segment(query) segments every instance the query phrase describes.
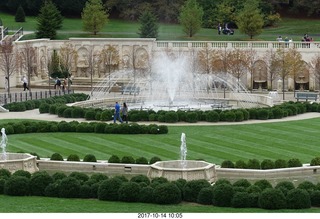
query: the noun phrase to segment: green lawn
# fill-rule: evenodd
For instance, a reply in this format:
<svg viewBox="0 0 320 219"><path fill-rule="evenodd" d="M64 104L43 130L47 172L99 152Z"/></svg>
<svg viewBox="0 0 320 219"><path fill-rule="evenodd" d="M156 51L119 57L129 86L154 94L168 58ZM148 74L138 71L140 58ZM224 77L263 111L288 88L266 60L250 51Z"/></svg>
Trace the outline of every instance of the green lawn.
<svg viewBox="0 0 320 219"><path fill-rule="evenodd" d="M62 29L58 31L58 39L67 39L71 37L87 37L120 38L135 38L139 37L137 33L139 29L140 25L138 22L133 22L121 20L110 19L108 23L99 34L95 36L88 33L84 33L82 30L82 23L81 19L73 18L64 18ZM269 28L265 28L262 34L254 38L253 40L275 40L278 35L282 35L282 37L289 37L296 41L300 41L302 36L307 33L316 40L319 35L318 31L320 27L320 22L317 20L308 19L282 18L282 20L277 27ZM160 23L159 28L159 35L158 40L182 40L217 41L227 41L231 40L236 41L243 41L250 40L247 35L242 34L237 30L235 30L235 35L231 36L222 35L218 35L216 29L203 28L192 38L185 36L180 25L178 24L168 24ZM22 23L18 23L14 21L14 16L6 13L0 12L0 16L5 26L9 27L10 30L16 30L20 27L23 27L25 31L35 31L37 24L36 17L26 17L26 22ZM32 35L28 37L35 37Z"/></svg>
<svg viewBox="0 0 320 219"><path fill-rule="evenodd" d="M319 139L317 135L320 129L320 118L314 119L296 121L272 123L237 125L197 126L169 126L169 133L164 135L120 135L85 133L40 133L8 135L9 143L6 149L11 152L35 152L41 157L50 157L53 153L58 152L65 158L71 154L77 154L82 158L89 153L95 155L98 159L107 160L111 155L126 156L130 155L136 158L143 156L149 159L154 156L158 156L163 160L179 159L181 133L185 132L188 151L187 158L191 160L198 159L203 159L211 163L220 164L225 160L237 161L242 160L246 161L254 158L259 160L268 159L274 160L279 159L299 158L303 163L308 163L317 156L320 156L319 147ZM4 119L0 124L3 122L8 122Z"/></svg>

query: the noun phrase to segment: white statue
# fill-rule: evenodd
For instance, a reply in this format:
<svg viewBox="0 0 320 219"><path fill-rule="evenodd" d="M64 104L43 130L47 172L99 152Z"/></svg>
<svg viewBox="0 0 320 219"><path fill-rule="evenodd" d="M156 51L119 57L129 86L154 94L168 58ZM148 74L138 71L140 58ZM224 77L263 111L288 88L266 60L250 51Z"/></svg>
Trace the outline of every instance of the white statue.
<svg viewBox="0 0 320 219"><path fill-rule="evenodd" d="M8 140L5 132L5 128L2 128L1 131L2 136L0 144L0 148L2 148L2 156L5 161L6 159L6 147Z"/></svg>

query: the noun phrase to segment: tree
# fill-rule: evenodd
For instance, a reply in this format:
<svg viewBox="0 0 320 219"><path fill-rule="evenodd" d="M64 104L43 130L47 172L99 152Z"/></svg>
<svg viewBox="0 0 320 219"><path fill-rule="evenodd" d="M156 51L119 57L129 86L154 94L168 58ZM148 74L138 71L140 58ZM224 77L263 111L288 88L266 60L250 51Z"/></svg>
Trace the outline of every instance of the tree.
<svg viewBox="0 0 320 219"><path fill-rule="evenodd" d="M247 34L252 39L253 37L262 33L264 23L263 18L259 9L258 8L258 4L257 0L248 0L244 6L243 10L240 13L237 18L237 25L240 31L241 32Z"/></svg>
<svg viewBox="0 0 320 219"><path fill-rule="evenodd" d="M288 68L289 75L291 75L294 81L294 88L293 86L294 94L295 97L295 85L296 81L304 82L306 79L303 74L305 67L305 62L303 61L301 53L297 51L298 50L294 48L290 48L287 54L287 61L289 64L289 70Z"/></svg>
<svg viewBox="0 0 320 219"><path fill-rule="evenodd" d="M266 62L268 73L268 79L270 82L270 90L273 90L273 84L275 80L276 80L278 76L277 72L279 71L279 67L278 62L276 58L276 53L272 50L268 50L264 57L264 59Z"/></svg>
<svg viewBox="0 0 320 219"><path fill-rule="evenodd" d="M139 21L141 26L140 26L139 30L140 32L138 33L141 38L157 38L158 36L158 26L156 17L149 11L146 11L140 16Z"/></svg>
<svg viewBox="0 0 320 219"><path fill-rule="evenodd" d="M200 7L196 0L187 0L185 4L182 6L179 17L179 21L183 28L183 32L187 34L190 37L194 36L200 29L202 24L203 9Z"/></svg>
<svg viewBox="0 0 320 219"><path fill-rule="evenodd" d="M37 26L36 37L39 38L47 38L54 39L56 38L57 30L61 28L62 26L63 19L60 12L59 11L55 5L49 0L44 2L46 3L41 7L40 12L40 13L37 18Z"/></svg>
<svg viewBox="0 0 320 219"><path fill-rule="evenodd" d="M18 22L25 22L25 13L23 7L20 5L17 10L15 16L15 21Z"/></svg>
<svg viewBox="0 0 320 219"><path fill-rule="evenodd" d="M10 77L14 74L17 67L15 56L15 55L12 44L4 41L1 45L0 43L0 70L2 70L3 71L5 76L5 80L8 96L10 96Z"/></svg>
<svg viewBox="0 0 320 219"><path fill-rule="evenodd" d="M318 90L320 87L320 55L318 52L313 58L311 61L311 63L310 63L314 71L314 75L315 75L316 82L318 82Z"/></svg>
<svg viewBox="0 0 320 219"><path fill-rule="evenodd" d="M290 70L290 64L287 60L288 52L284 47L280 47L276 52L275 57L275 64L278 68L279 69L278 74L280 77L282 81L282 88L283 96L283 100L285 100L285 79L287 79L290 73L289 68Z"/></svg>
<svg viewBox="0 0 320 219"><path fill-rule="evenodd" d="M86 5L81 14L83 23L83 30L86 31L91 32L95 35L101 30L108 21L108 15L103 6L101 0L89 0L86 4Z"/></svg>
<svg viewBox="0 0 320 219"><path fill-rule="evenodd" d="M23 69L27 72L27 76L29 88L30 92L31 90L31 86L30 81L31 83L31 78L37 65L36 64L36 55L35 50L30 42L25 42L27 43L24 43L23 47L19 49L19 52L21 59L20 61Z"/></svg>

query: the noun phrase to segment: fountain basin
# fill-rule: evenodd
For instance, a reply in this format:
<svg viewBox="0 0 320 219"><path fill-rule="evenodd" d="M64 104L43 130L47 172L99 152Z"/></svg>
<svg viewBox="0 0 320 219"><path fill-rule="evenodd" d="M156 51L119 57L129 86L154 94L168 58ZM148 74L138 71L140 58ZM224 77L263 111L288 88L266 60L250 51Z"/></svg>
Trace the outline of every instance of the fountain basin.
<svg viewBox="0 0 320 219"><path fill-rule="evenodd" d="M170 181L174 181L180 179L184 179L188 181L195 180L204 179L212 183L216 180L216 174L215 165L204 161L187 160L183 161L179 160L174 160L172 161L160 161L155 163L151 165L148 173L148 177L151 178L162 177L166 178Z"/></svg>
<svg viewBox="0 0 320 219"><path fill-rule="evenodd" d="M39 170L37 166L37 157L26 153L6 153L6 160L0 160L0 169L6 169L10 171L12 173L16 172L18 170L23 170L33 173Z"/></svg>

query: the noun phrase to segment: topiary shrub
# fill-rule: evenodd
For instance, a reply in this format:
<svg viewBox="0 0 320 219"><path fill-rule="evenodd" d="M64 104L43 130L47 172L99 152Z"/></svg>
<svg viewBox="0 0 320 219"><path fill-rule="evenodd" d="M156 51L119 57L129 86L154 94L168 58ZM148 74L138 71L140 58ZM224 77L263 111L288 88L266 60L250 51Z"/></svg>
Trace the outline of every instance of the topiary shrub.
<svg viewBox="0 0 320 219"><path fill-rule="evenodd" d="M272 112L274 119L280 119L284 117L284 111L279 107L274 107L272 110Z"/></svg>
<svg viewBox="0 0 320 219"><path fill-rule="evenodd" d="M219 113L215 111L210 111L206 113L206 121L209 122L218 122L220 118L219 115Z"/></svg>
<svg viewBox="0 0 320 219"><path fill-rule="evenodd" d="M84 118L84 109L81 107L72 107L71 110L72 108L71 113L71 117L74 118Z"/></svg>
<svg viewBox="0 0 320 219"><path fill-rule="evenodd" d="M186 115L186 122L191 123L196 123L198 120L198 114L196 112L190 111L192 112L187 112Z"/></svg>
<svg viewBox="0 0 320 219"><path fill-rule="evenodd" d="M265 170L268 169L274 169L275 165L273 161L268 159L264 159L261 163L261 169Z"/></svg>
<svg viewBox="0 0 320 219"><path fill-rule="evenodd" d="M271 188L268 188L261 192L259 199L259 206L264 209L268 209L273 210L278 209L282 209L286 208L286 199L284 195L280 190Z"/></svg>
<svg viewBox="0 0 320 219"><path fill-rule="evenodd" d="M233 162L228 160L224 160L221 165L222 168L234 168L235 166Z"/></svg>
<svg viewBox="0 0 320 219"><path fill-rule="evenodd" d="M287 203L287 208L292 209L306 209L311 207L310 195L309 194L306 190L300 189L296 188L298 189L293 189L289 191L286 197Z"/></svg>
<svg viewBox="0 0 320 219"><path fill-rule="evenodd" d="M146 183L148 186L150 183L150 179L145 175L136 175L138 176L133 176L130 180L131 182L142 183Z"/></svg>
<svg viewBox="0 0 320 219"><path fill-rule="evenodd" d="M8 178L0 177L0 194L4 194L4 186L7 179Z"/></svg>
<svg viewBox="0 0 320 219"><path fill-rule="evenodd" d="M59 154L59 153L55 153L51 155L50 160L61 161L63 161L64 160L62 156L62 155Z"/></svg>
<svg viewBox="0 0 320 219"><path fill-rule="evenodd" d="M79 197L82 198L95 198L93 197L92 197L91 188L92 187L86 184L84 184L80 186L80 190Z"/></svg>
<svg viewBox="0 0 320 219"><path fill-rule="evenodd" d="M277 183L278 184L274 187L277 189L281 190L285 196L287 195L288 191L289 191L295 188L294 184L292 182L288 181L284 181Z"/></svg>
<svg viewBox="0 0 320 219"><path fill-rule="evenodd" d="M272 184L267 180L264 179L260 180L259 180L254 183L254 185L258 186L262 191L268 188L272 188Z"/></svg>
<svg viewBox="0 0 320 219"><path fill-rule="evenodd" d="M4 193L5 195L18 196L25 196L29 195L29 185L30 179L26 178L28 177L20 176L11 176L11 177L7 179L4 185Z"/></svg>
<svg viewBox="0 0 320 219"><path fill-rule="evenodd" d="M97 162L97 160L95 156L91 154L89 154L85 155L85 157L83 158L83 162Z"/></svg>
<svg viewBox="0 0 320 219"><path fill-rule="evenodd" d="M79 197L80 189L81 186L80 181L73 177L67 177L62 179L59 185L59 197L64 198L75 198Z"/></svg>
<svg viewBox="0 0 320 219"><path fill-rule="evenodd" d="M170 111L166 113L165 116L165 122L170 123L174 123L178 122L178 115L177 113L173 111Z"/></svg>
<svg viewBox="0 0 320 219"><path fill-rule="evenodd" d="M236 110L235 113L235 121L239 122L244 120L244 116L242 111L240 110Z"/></svg>
<svg viewBox="0 0 320 219"><path fill-rule="evenodd" d="M63 115L64 111L69 107L65 105L61 105L56 108L56 113L58 116L59 117L63 117Z"/></svg>
<svg viewBox="0 0 320 219"><path fill-rule="evenodd" d="M249 193L245 192L236 192L233 196L231 202L231 206L235 208L245 208L250 207L250 198Z"/></svg>
<svg viewBox="0 0 320 219"><path fill-rule="evenodd" d="M236 161L235 166L235 168L244 169L248 168L247 167L247 163L246 165L245 161L241 160L237 160L239 161Z"/></svg>
<svg viewBox="0 0 320 219"><path fill-rule="evenodd" d="M154 199L153 194L154 188L150 187L152 186L147 186L142 188L141 188L139 196L139 202L146 203L153 203Z"/></svg>
<svg viewBox="0 0 320 219"><path fill-rule="evenodd" d="M282 159L277 159L275 162L275 168L287 168L288 164L286 163L288 162Z"/></svg>
<svg viewBox="0 0 320 219"><path fill-rule="evenodd" d="M49 113L50 105L48 103L44 103L44 102L40 104L39 109L39 113L41 114L45 113Z"/></svg>
<svg viewBox="0 0 320 219"><path fill-rule="evenodd" d="M212 187L205 187L203 188L199 191L199 193L197 199L197 203L199 203L205 205L212 205L213 195L213 191Z"/></svg>
<svg viewBox="0 0 320 219"><path fill-rule="evenodd" d="M293 159L289 159L287 163L287 166L290 167L301 167L302 165L301 161L300 160L296 158L291 158Z"/></svg>
<svg viewBox="0 0 320 219"><path fill-rule="evenodd" d="M113 155L109 158L108 163L120 163L120 159L117 155Z"/></svg>
<svg viewBox="0 0 320 219"><path fill-rule="evenodd" d="M36 196L45 196L45 190L46 188L49 184L53 183L53 178L45 171L40 171L32 174L30 181L30 194Z"/></svg>
<svg viewBox="0 0 320 219"><path fill-rule="evenodd" d="M159 161L161 161L161 159L160 158L155 156L156 157L152 157L149 162L150 165L155 163Z"/></svg>
<svg viewBox="0 0 320 219"><path fill-rule="evenodd" d="M269 110L268 110L264 108L260 108L262 109L258 109L257 112L257 118L255 119L263 120L267 120L269 117Z"/></svg>
<svg viewBox="0 0 320 219"><path fill-rule="evenodd" d="M95 120L95 116L96 112L93 110L87 110L85 113L84 118L87 120Z"/></svg>
<svg viewBox="0 0 320 219"><path fill-rule="evenodd" d="M60 180L67 177L67 175L65 173L61 172L55 172L52 176L53 180L56 181Z"/></svg>
<svg viewBox="0 0 320 219"><path fill-rule="evenodd" d="M297 188L306 190L306 191L310 192L316 190L316 188L315 184L311 183L313 182L308 181L304 181L298 185Z"/></svg>
<svg viewBox="0 0 320 219"><path fill-rule="evenodd" d="M0 169L0 178L9 178L11 176L11 172L9 170L5 169Z"/></svg>
<svg viewBox="0 0 320 219"><path fill-rule="evenodd" d="M218 179L215 183L215 185L223 184L227 184L231 185L231 182L229 180L225 179L221 178L223 179Z"/></svg>
<svg viewBox="0 0 320 219"><path fill-rule="evenodd" d="M80 159L78 155L74 154L70 154L67 158L67 161L80 161Z"/></svg>
<svg viewBox="0 0 320 219"><path fill-rule="evenodd" d="M260 169L260 162L256 159L249 159L247 163L247 168L250 169Z"/></svg>
<svg viewBox="0 0 320 219"><path fill-rule="evenodd" d="M247 188L251 186L251 183L246 179L240 179L235 182L233 184L234 187L240 187Z"/></svg>
<svg viewBox="0 0 320 219"><path fill-rule="evenodd" d="M167 178L161 177L156 177L151 180L151 184L150 185L154 188L161 184L169 182Z"/></svg>
<svg viewBox="0 0 320 219"><path fill-rule="evenodd" d="M25 177L29 179L31 178L31 173L27 171L23 170L19 170L15 171L12 175L13 176L21 176Z"/></svg>
<svg viewBox="0 0 320 219"><path fill-rule="evenodd" d="M174 183L168 182L169 183L165 183L158 185L155 189L154 187L153 194L154 202L158 204L177 204L181 202L182 200L181 196L181 192L180 190Z"/></svg>
<svg viewBox="0 0 320 219"><path fill-rule="evenodd" d="M131 156L123 156L121 160L121 163L132 164L134 164L135 163L135 159Z"/></svg>
<svg viewBox="0 0 320 219"><path fill-rule="evenodd" d="M229 184L225 183L221 183L223 184L214 185L213 188L213 202L212 202L214 206L225 207L230 207L231 205L231 201L233 197L234 193L233 186Z"/></svg>
<svg viewBox="0 0 320 219"><path fill-rule="evenodd" d="M197 202L197 200L199 193L202 188L210 187L211 186L209 182L206 180L192 180L187 182L183 188L183 197L185 201L193 202Z"/></svg>
<svg viewBox="0 0 320 219"><path fill-rule="evenodd" d="M63 117L66 118L72 118L72 108L66 108L63 112Z"/></svg>
<svg viewBox="0 0 320 219"><path fill-rule="evenodd" d="M119 200L118 191L121 186L123 182L123 181L118 178L114 178L116 177L112 178L102 181L98 189L98 199L100 200L117 201Z"/></svg>
<svg viewBox="0 0 320 219"><path fill-rule="evenodd" d="M135 163L138 164L148 164L148 160L144 157L140 157L136 159Z"/></svg>
<svg viewBox="0 0 320 219"><path fill-rule="evenodd" d="M137 202L139 199L140 190L141 188L139 184L135 182L125 182L124 184L123 182L119 189L118 194L119 192L119 201L132 202Z"/></svg>
<svg viewBox="0 0 320 219"><path fill-rule="evenodd" d="M312 159L310 163L310 166L319 166L320 164L320 157L316 157Z"/></svg>
<svg viewBox="0 0 320 219"><path fill-rule="evenodd" d="M76 179L81 183L85 182L89 180L89 176L87 174L80 172L73 172L68 176L71 177L72 177Z"/></svg>
<svg viewBox="0 0 320 219"><path fill-rule="evenodd" d="M93 180L97 182L100 182L104 180L108 179L108 176L104 174L100 173L94 173L90 176L90 180Z"/></svg>
<svg viewBox="0 0 320 219"><path fill-rule="evenodd" d="M316 191L312 191L310 194L310 197L311 205L315 207L320 207L320 192L319 190L315 190Z"/></svg>
<svg viewBox="0 0 320 219"><path fill-rule="evenodd" d="M262 191L260 187L256 185L252 185L250 186L245 190L249 193L261 193L261 191Z"/></svg>
<svg viewBox="0 0 320 219"><path fill-rule="evenodd" d="M225 112L224 117L225 117L225 121L230 122L234 122L236 118L236 116L234 112L229 110L230 111Z"/></svg>
<svg viewBox="0 0 320 219"><path fill-rule="evenodd" d="M105 110L101 113L100 120L103 121L108 121L112 119L113 113L112 114L111 110Z"/></svg>

